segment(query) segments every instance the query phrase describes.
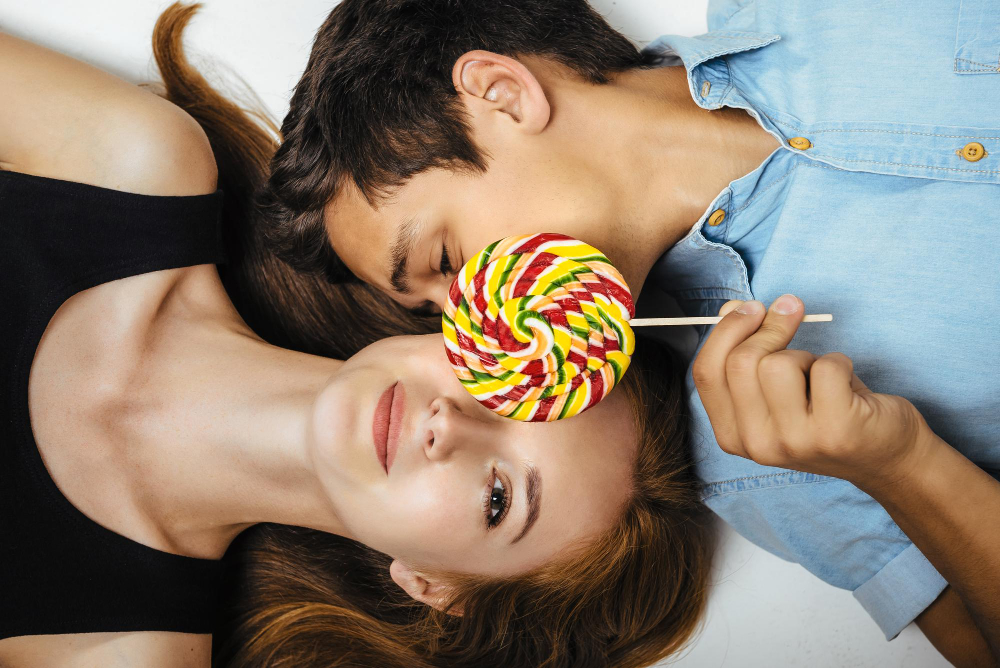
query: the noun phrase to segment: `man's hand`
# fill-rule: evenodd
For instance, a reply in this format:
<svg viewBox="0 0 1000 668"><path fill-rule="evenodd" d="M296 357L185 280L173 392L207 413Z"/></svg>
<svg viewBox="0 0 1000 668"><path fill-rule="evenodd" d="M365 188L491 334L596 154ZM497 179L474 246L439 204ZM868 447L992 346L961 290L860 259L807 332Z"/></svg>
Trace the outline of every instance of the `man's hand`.
<svg viewBox="0 0 1000 668"><path fill-rule="evenodd" d="M694 380L721 447L729 453L747 457L762 464L812 472L848 480L875 498L952 587L917 620L932 641L956 665L995 665L1000 652L1000 585L996 575L1000 562L1000 533L990 530L1000 506L1000 483L934 434L911 403L900 397L873 393L854 375L852 362L839 352L818 357L808 352L786 349L801 321L805 309L799 299L787 295L775 301L767 315L759 302L729 302L721 309L725 316L708 338L693 365ZM953 599L957 596L964 607L958 610ZM955 648L959 638L970 646Z"/></svg>
<svg viewBox="0 0 1000 668"><path fill-rule="evenodd" d="M889 485L905 477L920 459L921 451L932 433L915 407L902 397L872 393L854 374L852 361L840 352L818 356L805 351L786 349L805 314L801 300L789 294L776 300L766 314L761 302L728 302L719 313L725 316L709 336L693 364L693 378L722 450L767 465L811 472L846 479L865 487Z"/></svg>

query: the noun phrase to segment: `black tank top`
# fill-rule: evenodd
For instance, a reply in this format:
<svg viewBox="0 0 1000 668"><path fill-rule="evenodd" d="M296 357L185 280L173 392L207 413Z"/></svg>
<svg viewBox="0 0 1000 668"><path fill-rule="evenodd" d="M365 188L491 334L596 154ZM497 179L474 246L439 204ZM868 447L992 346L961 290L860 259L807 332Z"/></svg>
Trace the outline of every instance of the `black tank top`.
<svg viewBox="0 0 1000 668"><path fill-rule="evenodd" d="M59 306L73 294L112 280L165 269L222 262L220 223L221 193L189 197L145 196L0 170L0 638L23 635L95 632L161 631L211 633L223 562L175 555L147 547L104 528L80 512L63 496L46 470L33 437L28 414L28 382L31 363L44 330Z"/></svg>

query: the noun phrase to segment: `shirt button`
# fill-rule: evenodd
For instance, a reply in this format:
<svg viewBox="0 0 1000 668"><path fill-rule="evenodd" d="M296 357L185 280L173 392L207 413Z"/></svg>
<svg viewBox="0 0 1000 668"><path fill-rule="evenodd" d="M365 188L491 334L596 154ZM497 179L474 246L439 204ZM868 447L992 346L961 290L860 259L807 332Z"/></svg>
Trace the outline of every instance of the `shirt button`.
<svg viewBox="0 0 1000 668"><path fill-rule="evenodd" d="M718 209L709 216L708 223L711 226L717 226L722 223L726 216L726 212L722 209Z"/></svg>
<svg viewBox="0 0 1000 668"><path fill-rule="evenodd" d="M711 89L711 83L708 81L704 81L701 87L700 93L703 98L708 96Z"/></svg>
<svg viewBox="0 0 1000 668"><path fill-rule="evenodd" d="M795 137L788 140L788 144L793 148L800 150L804 150L808 149L812 146L811 141L804 137Z"/></svg>
<svg viewBox="0 0 1000 668"><path fill-rule="evenodd" d="M986 156L987 154L983 145L977 142L970 142L962 149L956 152L966 160L972 162L976 162Z"/></svg>

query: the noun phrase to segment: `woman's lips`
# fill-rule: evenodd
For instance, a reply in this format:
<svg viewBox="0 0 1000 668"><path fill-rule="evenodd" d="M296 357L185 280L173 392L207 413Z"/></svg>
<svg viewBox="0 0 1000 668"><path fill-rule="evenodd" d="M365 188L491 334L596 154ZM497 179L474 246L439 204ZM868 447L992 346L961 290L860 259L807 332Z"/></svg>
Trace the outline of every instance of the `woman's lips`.
<svg viewBox="0 0 1000 668"><path fill-rule="evenodd" d="M390 415L386 445L386 457L385 466L387 475L393 464L398 449L399 439L402 429L405 412L405 393L404 386L398 382L393 387L393 392L390 410Z"/></svg>
<svg viewBox="0 0 1000 668"><path fill-rule="evenodd" d="M374 447L377 458L387 475L396 456L405 410L405 393L402 385L397 381L383 392L374 410L372 431Z"/></svg>
<svg viewBox="0 0 1000 668"><path fill-rule="evenodd" d="M384 391L376 405L373 417L372 433L375 452L378 460L384 470L388 473L387 460L387 445L394 391L397 384L393 384Z"/></svg>

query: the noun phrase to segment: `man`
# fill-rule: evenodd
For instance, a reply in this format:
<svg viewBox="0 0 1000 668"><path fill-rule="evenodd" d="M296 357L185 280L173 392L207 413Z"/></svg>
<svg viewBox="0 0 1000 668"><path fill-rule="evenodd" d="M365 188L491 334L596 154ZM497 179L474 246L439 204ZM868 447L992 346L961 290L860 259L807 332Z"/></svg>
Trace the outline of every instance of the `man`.
<svg viewBox="0 0 1000 668"><path fill-rule="evenodd" d="M835 313L834 324L803 326L793 345L816 352L839 350L853 358L858 375L874 390L910 398L938 435L984 469L1000 469L1000 383L995 372L1000 358L992 346L1000 319L990 307L1000 298L1000 254L992 238L1000 196L1000 7L988 0L911 3L721 0L709 6L709 34L695 38L664 36L640 53L581 1L344 0L322 27L282 128L285 139L261 204L273 220L274 250L299 269L370 282L413 309L440 307L457 268L488 243L506 235L550 230L578 237L606 252L636 292L648 279L673 295L690 315L714 315L725 300L772 300L793 291L814 311ZM721 451L690 375L693 440L707 504L749 539L854 594L890 639L914 619L947 658L960 665L984 665L990 651L960 598L878 503L845 480L756 464Z"/></svg>

